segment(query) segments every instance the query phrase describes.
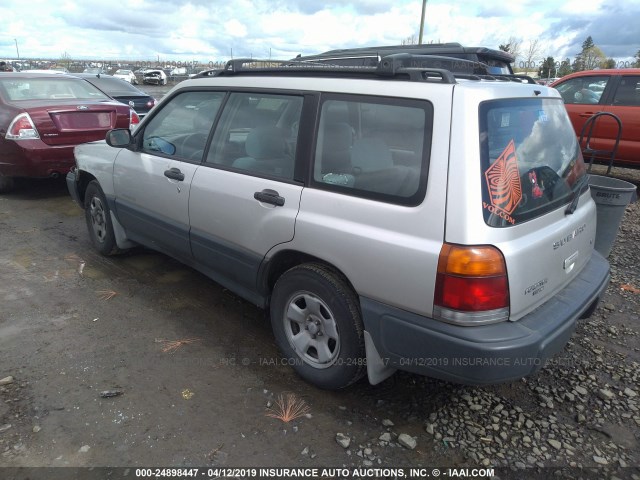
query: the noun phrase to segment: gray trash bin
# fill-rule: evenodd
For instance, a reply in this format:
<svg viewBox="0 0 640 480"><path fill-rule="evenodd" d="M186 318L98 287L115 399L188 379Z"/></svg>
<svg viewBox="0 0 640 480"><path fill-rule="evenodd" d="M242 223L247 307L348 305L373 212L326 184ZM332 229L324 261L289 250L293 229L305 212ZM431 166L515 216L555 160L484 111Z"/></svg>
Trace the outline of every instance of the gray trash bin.
<svg viewBox="0 0 640 480"><path fill-rule="evenodd" d="M618 179L604 176L594 175L590 175L588 183L590 187L591 195L597 207L597 227L595 241L595 250L605 257L609 255L613 246L626 206L636 199L636 186L628 182Z"/></svg>

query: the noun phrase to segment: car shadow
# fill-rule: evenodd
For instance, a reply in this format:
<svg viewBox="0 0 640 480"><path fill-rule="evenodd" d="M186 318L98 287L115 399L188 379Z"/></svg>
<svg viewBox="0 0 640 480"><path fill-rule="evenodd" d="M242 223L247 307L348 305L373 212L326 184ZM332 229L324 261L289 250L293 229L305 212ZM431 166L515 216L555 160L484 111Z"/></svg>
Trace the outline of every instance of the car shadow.
<svg viewBox="0 0 640 480"><path fill-rule="evenodd" d="M2 197L28 200L30 199L34 200L46 198L53 198L69 196L65 178L58 178L34 179L16 178L12 190L6 193L0 194L0 199Z"/></svg>

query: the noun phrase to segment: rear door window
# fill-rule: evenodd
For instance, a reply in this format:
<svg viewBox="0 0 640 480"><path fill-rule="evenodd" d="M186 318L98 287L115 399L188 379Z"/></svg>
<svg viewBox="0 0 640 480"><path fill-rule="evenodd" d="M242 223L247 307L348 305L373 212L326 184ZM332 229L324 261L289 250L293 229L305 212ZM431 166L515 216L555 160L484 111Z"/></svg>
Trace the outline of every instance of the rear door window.
<svg viewBox="0 0 640 480"><path fill-rule="evenodd" d="M630 76L622 76L619 84L613 99L613 105L626 106L640 106L640 76Z"/></svg>
<svg viewBox="0 0 640 480"><path fill-rule="evenodd" d="M405 205L417 205L424 197L432 131L433 106L427 101L393 99L359 96L325 95L322 101L313 172L313 185L318 188L332 190L340 193Z"/></svg>
<svg viewBox="0 0 640 480"><path fill-rule="evenodd" d="M540 216L570 202L574 196L574 191L579 189L579 180L587 173L575 134L561 99L511 99L484 102L480 107L480 140L482 171L483 210L485 222L492 227L508 227Z"/></svg>
<svg viewBox="0 0 640 480"><path fill-rule="evenodd" d="M298 132L303 103L303 96L285 95L255 92L254 93L232 92L221 115L206 161L207 163L233 169L246 174L271 177L293 181L294 174Z"/></svg>

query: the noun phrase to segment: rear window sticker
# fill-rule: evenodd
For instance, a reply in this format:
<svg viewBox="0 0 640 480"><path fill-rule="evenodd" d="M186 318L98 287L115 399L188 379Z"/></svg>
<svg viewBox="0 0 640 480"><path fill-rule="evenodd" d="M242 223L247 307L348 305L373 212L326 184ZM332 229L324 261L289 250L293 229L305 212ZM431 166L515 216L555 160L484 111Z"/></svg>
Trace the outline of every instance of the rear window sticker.
<svg viewBox="0 0 640 480"><path fill-rule="evenodd" d="M547 122L548 120L547 113L543 110L539 110L538 113L538 120L541 122Z"/></svg>
<svg viewBox="0 0 640 480"><path fill-rule="evenodd" d="M489 195L490 205L483 201L483 207L487 209L492 213L496 214L513 224L516 221L510 216L522 199L522 189L515 148L514 140L512 139L497 159L485 172L485 177Z"/></svg>
<svg viewBox="0 0 640 480"><path fill-rule="evenodd" d="M534 199L538 199L538 198L542 197L544 189L542 187L539 183L537 179L537 175L535 171L531 170L528 174L529 180L531 184L531 192Z"/></svg>
<svg viewBox="0 0 640 480"><path fill-rule="evenodd" d="M510 113L508 112L504 112L501 116L501 127L508 127L510 124Z"/></svg>

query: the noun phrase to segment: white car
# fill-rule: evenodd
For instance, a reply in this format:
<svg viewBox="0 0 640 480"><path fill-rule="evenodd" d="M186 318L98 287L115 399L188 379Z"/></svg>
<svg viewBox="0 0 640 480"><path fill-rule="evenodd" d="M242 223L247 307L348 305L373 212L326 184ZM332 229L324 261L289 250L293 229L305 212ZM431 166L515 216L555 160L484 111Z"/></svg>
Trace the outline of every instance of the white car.
<svg viewBox="0 0 640 480"><path fill-rule="evenodd" d="M159 69L151 69L146 71L143 75L143 84L162 85L167 85L167 75L163 70Z"/></svg>
<svg viewBox="0 0 640 480"><path fill-rule="evenodd" d="M132 70L124 69L118 69L113 75L114 77L128 82L132 84L137 84L138 82L136 77Z"/></svg>

